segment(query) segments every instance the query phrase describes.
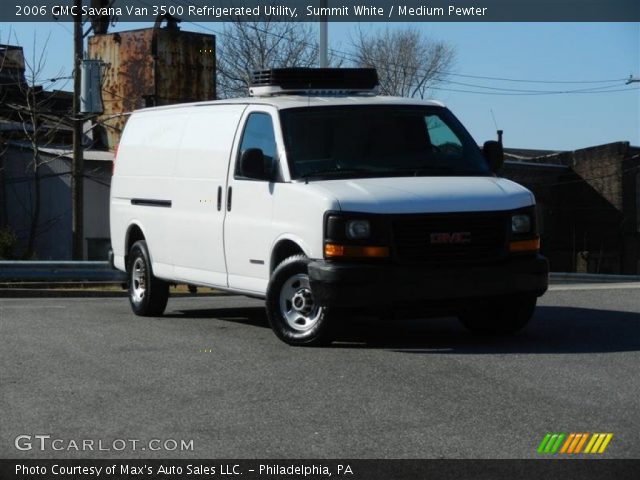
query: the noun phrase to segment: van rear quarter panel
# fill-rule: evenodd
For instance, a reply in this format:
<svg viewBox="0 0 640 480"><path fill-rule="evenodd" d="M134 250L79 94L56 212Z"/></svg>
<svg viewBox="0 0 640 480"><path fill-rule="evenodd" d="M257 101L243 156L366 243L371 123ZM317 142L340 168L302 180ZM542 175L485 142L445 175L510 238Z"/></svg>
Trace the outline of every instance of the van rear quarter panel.
<svg viewBox="0 0 640 480"><path fill-rule="evenodd" d="M223 248L222 225L224 219L226 180L231 151L241 115L246 104L191 106L137 112L129 119L120 144L111 193L111 230L116 267L124 269L127 230L133 224L138 225L145 235L155 275L168 280L182 280L222 286L226 285ZM131 205L134 199L170 201L170 208L139 205ZM216 208L219 187L223 195L221 209Z"/></svg>
<svg viewBox="0 0 640 480"><path fill-rule="evenodd" d="M114 175L111 188L111 208L110 213L112 240L116 266L123 269L126 252L126 237L128 228L133 224L138 224L145 235L155 274L160 277L170 276L172 271L170 240L167 234L170 224L170 208L153 206L133 205L132 200L156 200L172 201L173 193L173 175L176 159L180 152L180 143L187 118L187 113L183 111L160 110L135 112L127 123L119 146Z"/></svg>

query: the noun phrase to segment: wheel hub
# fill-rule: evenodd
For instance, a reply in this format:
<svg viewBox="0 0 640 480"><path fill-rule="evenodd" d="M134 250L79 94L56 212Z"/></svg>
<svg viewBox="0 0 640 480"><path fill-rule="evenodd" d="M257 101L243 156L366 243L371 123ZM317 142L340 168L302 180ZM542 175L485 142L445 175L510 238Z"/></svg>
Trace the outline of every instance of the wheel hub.
<svg viewBox="0 0 640 480"><path fill-rule="evenodd" d="M134 302L139 304L143 299L146 292L146 267L144 262L141 258L137 258L132 266L131 277L131 295Z"/></svg>
<svg viewBox="0 0 640 480"><path fill-rule="evenodd" d="M313 307L313 300L310 289L302 288L294 294L292 301L292 305L294 309L302 315L308 315L312 311Z"/></svg>
<svg viewBox="0 0 640 480"><path fill-rule="evenodd" d="M285 281L280 292L279 298L280 312L291 329L302 332L312 329L322 315L323 309L314 302L313 295L310 288L308 275L300 273L292 276Z"/></svg>

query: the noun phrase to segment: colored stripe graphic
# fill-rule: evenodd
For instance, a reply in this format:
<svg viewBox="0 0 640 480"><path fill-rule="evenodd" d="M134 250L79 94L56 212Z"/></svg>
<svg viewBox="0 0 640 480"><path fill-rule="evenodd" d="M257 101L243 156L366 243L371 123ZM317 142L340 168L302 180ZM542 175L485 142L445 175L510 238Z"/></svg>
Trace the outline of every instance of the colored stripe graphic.
<svg viewBox="0 0 640 480"><path fill-rule="evenodd" d="M591 453L592 448L594 445L599 436L599 434L594 433L592 436L585 449L585 453Z"/></svg>
<svg viewBox="0 0 640 480"><path fill-rule="evenodd" d="M559 453L563 454L566 453L569 447L573 441L576 435L575 433L570 433L567 438L561 449Z"/></svg>
<svg viewBox="0 0 640 480"><path fill-rule="evenodd" d="M544 451L545 447L552 435L551 433L547 433L541 442L537 450L537 453L544 453Z"/></svg>
<svg viewBox="0 0 640 480"><path fill-rule="evenodd" d="M555 454L558 450L563 440L567 435L563 433L547 433L539 445L537 452L547 454Z"/></svg>
<svg viewBox="0 0 640 480"><path fill-rule="evenodd" d="M566 435L563 433L561 434L559 434L555 443L551 449L550 453L553 454L555 454L559 448L563 439L564 439Z"/></svg>
<svg viewBox="0 0 640 480"><path fill-rule="evenodd" d="M573 454L578 444L582 438L582 434L574 434L574 438L572 442L567 451L568 454Z"/></svg>
<svg viewBox="0 0 640 480"><path fill-rule="evenodd" d="M581 453L590 454L599 454L604 453L613 436L613 433L567 433L569 434L549 432L544 436L537 449L538 454L577 454Z"/></svg>
<svg viewBox="0 0 640 480"><path fill-rule="evenodd" d="M580 440L573 453L576 454L580 453L581 450L589 435L589 433L581 433L582 437Z"/></svg>
<svg viewBox="0 0 640 480"><path fill-rule="evenodd" d="M600 447L599 451L597 452L600 454L604 453L604 452L607 447L613 436L613 434L611 433L607 433L605 439Z"/></svg>
<svg viewBox="0 0 640 480"><path fill-rule="evenodd" d="M552 453L551 450L558 436L558 434L553 434L547 443L547 444L544 451L545 454L549 454Z"/></svg>
<svg viewBox="0 0 640 480"><path fill-rule="evenodd" d="M590 454L599 453L603 453L608 445L612 438L613 434L609 433L594 433L587 446L584 453L592 453Z"/></svg>

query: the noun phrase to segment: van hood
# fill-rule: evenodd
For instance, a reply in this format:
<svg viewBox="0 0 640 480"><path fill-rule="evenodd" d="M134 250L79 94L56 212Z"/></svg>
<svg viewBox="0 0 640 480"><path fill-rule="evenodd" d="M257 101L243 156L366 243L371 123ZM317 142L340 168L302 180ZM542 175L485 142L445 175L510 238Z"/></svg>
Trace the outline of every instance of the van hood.
<svg viewBox="0 0 640 480"><path fill-rule="evenodd" d="M509 210L529 206L536 202L530 191L518 184L505 179L492 177L457 177L408 177L346 179L311 182L307 186L335 197L341 210L371 213L437 213L475 211L490 211Z"/></svg>

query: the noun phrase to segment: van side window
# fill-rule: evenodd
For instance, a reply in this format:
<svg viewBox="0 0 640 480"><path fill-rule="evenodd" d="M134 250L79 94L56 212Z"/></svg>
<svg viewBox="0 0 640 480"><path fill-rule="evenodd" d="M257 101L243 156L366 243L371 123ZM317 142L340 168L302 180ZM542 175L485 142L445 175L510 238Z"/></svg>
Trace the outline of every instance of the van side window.
<svg viewBox="0 0 640 480"><path fill-rule="evenodd" d="M450 129L448 125L443 122L441 118L436 115L427 115L425 119L432 146L440 153L460 156L463 152L463 147L461 142L457 135Z"/></svg>
<svg viewBox="0 0 640 480"><path fill-rule="evenodd" d="M236 177L240 174L240 164L239 159L246 150L253 148L261 149L263 153L266 165L274 168L275 159L277 150L272 119L270 115L265 113L251 113L248 117L246 121L240 146L238 159L236 163L235 173Z"/></svg>

